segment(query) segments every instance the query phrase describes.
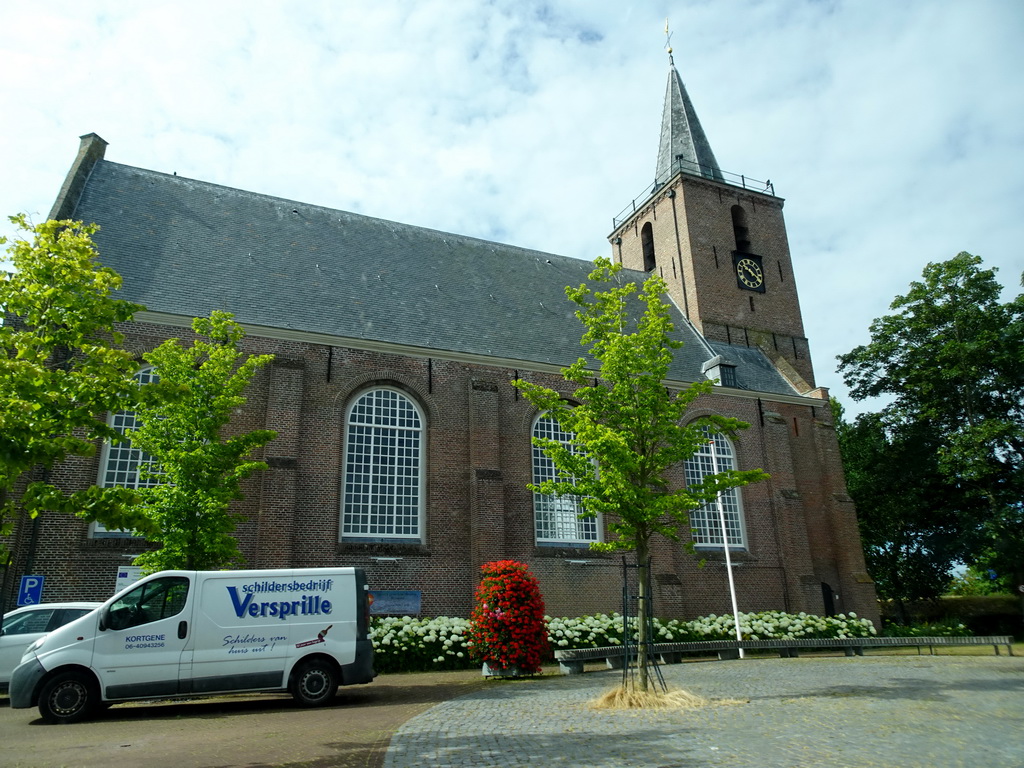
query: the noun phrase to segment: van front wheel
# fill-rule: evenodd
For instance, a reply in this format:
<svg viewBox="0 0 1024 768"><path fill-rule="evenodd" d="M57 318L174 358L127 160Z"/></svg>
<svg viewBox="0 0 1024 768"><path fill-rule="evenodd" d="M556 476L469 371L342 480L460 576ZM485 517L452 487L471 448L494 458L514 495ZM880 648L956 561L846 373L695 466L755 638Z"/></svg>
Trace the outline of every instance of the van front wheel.
<svg viewBox="0 0 1024 768"><path fill-rule="evenodd" d="M316 659L301 664L293 674L289 691L300 706L309 707L321 706L332 700L337 690L339 683L335 667L328 660Z"/></svg>
<svg viewBox="0 0 1024 768"><path fill-rule="evenodd" d="M97 710L100 702L100 696L95 682L85 674L80 672L65 672L54 677L43 686L40 696L38 708L44 721L56 724L67 724L79 722L88 718Z"/></svg>

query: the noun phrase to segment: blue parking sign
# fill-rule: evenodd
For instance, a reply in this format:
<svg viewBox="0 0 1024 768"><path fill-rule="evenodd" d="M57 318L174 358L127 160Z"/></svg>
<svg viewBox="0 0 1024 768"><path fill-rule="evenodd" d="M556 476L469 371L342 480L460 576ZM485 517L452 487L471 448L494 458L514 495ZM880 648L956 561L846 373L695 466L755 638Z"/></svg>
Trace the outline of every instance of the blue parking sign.
<svg viewBox="0 0 1024 768"><path fill-rule="evenodd" d="M39 575L27 575L21 577L21 581L17 601L18 606L36 605L42 602L42 596L45 576Z"/></svg>

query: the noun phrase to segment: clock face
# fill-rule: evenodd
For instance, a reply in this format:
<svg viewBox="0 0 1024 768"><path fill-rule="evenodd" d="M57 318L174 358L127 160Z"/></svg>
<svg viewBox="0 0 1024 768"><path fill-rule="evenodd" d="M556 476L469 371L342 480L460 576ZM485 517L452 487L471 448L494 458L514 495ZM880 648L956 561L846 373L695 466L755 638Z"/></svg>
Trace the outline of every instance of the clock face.
<svg viewBox="0 0 1024 768"><path fill-rule="evenodd" d="M750 258L741 258L736 264L736 271L739 282L744 286L751 289L760 289L763 285L763 274L761 266L754 260Z"/></svg>

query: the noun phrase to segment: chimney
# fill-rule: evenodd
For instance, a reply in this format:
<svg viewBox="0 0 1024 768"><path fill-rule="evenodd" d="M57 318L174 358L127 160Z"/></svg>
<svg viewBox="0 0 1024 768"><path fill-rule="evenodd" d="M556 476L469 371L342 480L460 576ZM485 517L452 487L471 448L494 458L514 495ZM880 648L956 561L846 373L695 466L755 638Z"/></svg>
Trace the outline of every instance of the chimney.
<svg viewBox="0 0 1024 768"><path fill-rule="evenodd" d="M90 133L80 137L80 145L78 154L70 169L49 215L49 219L59 220L73 218L80 198L86 183L96 163L104 157L107 142L95 133Z"/></svg>

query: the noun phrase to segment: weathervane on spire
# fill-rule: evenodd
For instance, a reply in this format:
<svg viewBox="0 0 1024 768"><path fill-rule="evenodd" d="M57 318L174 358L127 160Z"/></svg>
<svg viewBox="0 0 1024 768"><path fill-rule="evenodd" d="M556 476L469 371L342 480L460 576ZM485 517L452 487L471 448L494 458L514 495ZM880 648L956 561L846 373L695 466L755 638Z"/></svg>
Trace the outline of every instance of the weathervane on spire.
<svg viewBox="0 0 1024 768"><path fill-rule="evenodd" d="M665 26L665 30L666 40L665 47L669 55L670 60L670 64L674 64L672 57L671 34L669 27L669 20L666 16Z"/></svg>

